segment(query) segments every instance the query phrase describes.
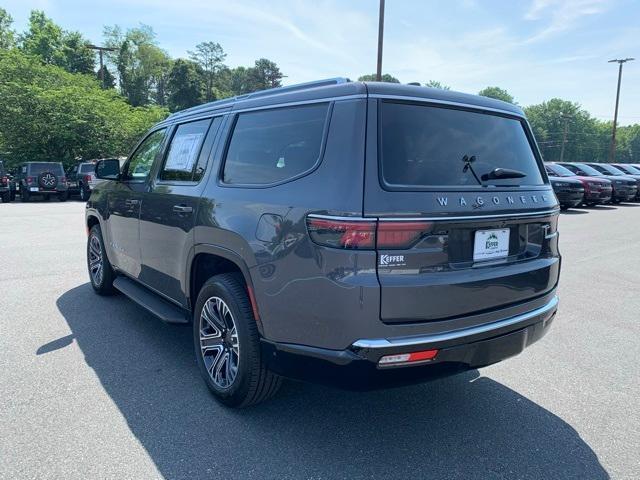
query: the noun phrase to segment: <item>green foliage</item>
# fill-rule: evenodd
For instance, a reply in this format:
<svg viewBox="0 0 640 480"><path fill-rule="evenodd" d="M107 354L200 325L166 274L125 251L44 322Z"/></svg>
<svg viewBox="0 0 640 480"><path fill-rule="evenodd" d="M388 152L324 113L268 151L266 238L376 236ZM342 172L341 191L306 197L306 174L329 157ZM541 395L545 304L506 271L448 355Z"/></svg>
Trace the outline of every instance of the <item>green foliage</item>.
<svg viewBox="0 0 640 480"><path fill-rule="evenodd" d="M217 77L224 66L223 62L227 55L219 43L211 42L203 42L195 46L197 50L188 52L192 61L196 62L201 68L205 76L206 88L205 100L209 102L216 99L216 87Z"/></svg>
<svg viewBox="0 0 640 480"><path fill-rule="evenodd" d="M68 73L63 68L42 63L38 57L26 55L17 50L0 51L0 98L11 100L0 102L0 143L10 166L22 161L61 161L68 165L78 158L90 158L125 155L145 130L167 115L167 111L157 107L133 108L113 90L103 90L92 76Z"/></svg>
<svg viewBox="0 0 640 480"><path fill-rule="evenodd" d="M149 104L166 105L166 85L171 68L172 62L167 53L158 47L155 35L152 28L144 24L139 27L130 29L123 33L119 26L105 27L104 33L107 46L116 50L107 57L115 65L118 72L121 92L134 107Z"/></svg>
<svg viewBox="0 0 640 480"><path fill-rule="evenodd" d="M505 90L499 87L495 86L493 87L487 87L480 91L478 95L500 100L504 101L509 103L516 104L514 97Z"/></svg>
<svg viewBox="0 0 640 480"><path fill-rule="evenodd" d="M20 47L27 54L37 56L44 62L53 65L59 66L72 73L91 73L95 67L95 57L94 52L86 48L87 40L78 32L70 32L64 30L50 19L41 11L33 10L30 16L28 30L20 38Z"/></svg>
<svg viewBox="0 0 640 480"><path fill-rule="evenodd" d="M563 157L564 161L607 161L608 141L610 134L610 125L594 118L577 103L555 98L540 104L526 107L525 112L533 129L537 141L543 154L544 159L548 161L558 161L561 153L566 119L568 128Z"/></svg>
<svg viewBox="0 0 640 480"><path fill-rule="evenodd" d="M382 82L393 83L401 83L398 79L387 73L386 73L382 75L381 80ZM375 73L373 74L369 74L360 76L357 81L376 81L376 75Z"/></svg>
<svg viewBox="0 0 640 480"><path fill-rule="evenodd" d="M445 85L438 81L433 80L429 80L428 82L424 84L425 87L434 88L445 90L450 90L450 86Z"/></svg>
<svg viewBox="0 0 640 480"><path fill-rule="evenodd" d="M115 78L105 64L102 68L102 76L100 68L96 73L96 77L98 81L103 88L115 88L116 82Z"/></svg>
<svg viewBox="0 0 640 480"><path fill-rule="evenodd" d="M175 111L185 109L205 102L205 86L204 73L201 67L194 61L182 59L178 59L174 62L168 78L168 104L171 111Z"/></svg>
<svg viewBox="0 0 640 480"><path fill-rule="evenodd" d="M13 23L13 19L11 15L4 9L0 6L0 50L12 48L15 44L15 33L11 27Z"/></svg>

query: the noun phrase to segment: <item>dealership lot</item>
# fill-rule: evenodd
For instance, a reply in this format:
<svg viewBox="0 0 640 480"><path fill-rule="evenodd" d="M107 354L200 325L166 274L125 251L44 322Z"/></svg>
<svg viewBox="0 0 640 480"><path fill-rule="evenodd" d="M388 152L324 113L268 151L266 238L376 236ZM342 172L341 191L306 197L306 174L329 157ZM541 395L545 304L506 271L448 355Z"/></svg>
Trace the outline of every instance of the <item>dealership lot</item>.
<svg viewBox="0 0 640 480"><path fill-rule="evenodd" d="M0 437L0 478L315 478L640 478L640 395L638 359L640 355L640 203L572 210L560 216L562 263L560 312L549 335L519 356L480 371L422 385L378 392L356 393L289 382L274 400L247 410L233 411L220 407L209 394L196 369L190 328L163 324L122 296L104 298L93 295L86 271L82 202L0 204Z"/></svg>

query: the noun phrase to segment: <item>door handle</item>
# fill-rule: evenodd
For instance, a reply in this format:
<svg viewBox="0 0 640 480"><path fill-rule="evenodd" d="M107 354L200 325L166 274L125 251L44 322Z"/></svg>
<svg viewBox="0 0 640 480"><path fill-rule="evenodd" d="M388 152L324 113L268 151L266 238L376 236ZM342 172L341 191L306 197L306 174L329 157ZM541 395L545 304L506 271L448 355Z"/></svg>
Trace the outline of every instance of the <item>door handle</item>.
<svg viewBox="0 0 640 480"><path fill-rule="evenodd" d="M175 205L174 207L173 205L173 210L175 213L179 213L183 214L188 213L192 213L193 209L191 206L179 205Z"/></svg>

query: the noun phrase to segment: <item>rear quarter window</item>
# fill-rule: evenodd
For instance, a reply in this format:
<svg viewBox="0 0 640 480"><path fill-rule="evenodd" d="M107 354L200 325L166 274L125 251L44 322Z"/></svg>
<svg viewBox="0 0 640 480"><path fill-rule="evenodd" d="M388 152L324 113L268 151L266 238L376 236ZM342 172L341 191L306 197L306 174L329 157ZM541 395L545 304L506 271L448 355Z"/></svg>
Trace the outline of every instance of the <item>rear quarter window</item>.
<svg viewBox="0 0 640 480"><path fill-rule="evenodd" d="M227 184L264 185L280 183L300 176L313 169L319 161L328 117L329 103L323 103L291 107L286 107L269 110L240 113L237 118L227 151L222 177L223 182Z"/></svg>
<svg viewBox="0 0 640 480"><path fill-rule="evenodd" d="M537 186L545 183L522 122L514 118L497 115L443 107L385 101L380 104L379 134L380 140L380 167L383 183L391 187L418 188L447 186L477 187L481 185L510 186ZM517 170L525 175L521 178L495 179L478 182L463 160L465 156L475 158L471 165L473 170L479 178L497 168Z"/></svg>

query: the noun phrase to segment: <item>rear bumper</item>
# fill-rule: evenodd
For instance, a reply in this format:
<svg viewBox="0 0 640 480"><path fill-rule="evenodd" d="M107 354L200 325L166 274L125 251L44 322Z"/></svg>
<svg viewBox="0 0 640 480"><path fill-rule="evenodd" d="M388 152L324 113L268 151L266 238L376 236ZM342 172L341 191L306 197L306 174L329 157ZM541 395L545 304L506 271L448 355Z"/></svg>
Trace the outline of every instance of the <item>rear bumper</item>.
<svg viewBox="0 0 640 480"><path fill-rule="evenodd" d="M430 335L383 339L362 339L355 342L346 350L332 350L301 345L272 342L262 339L263 360L272 371L287 377L333 385L350 389L366 389L420 382L492 364L517 354L546 334L557 311L558 300L555 294L546 304L534 310L512 317L463 329ZM438 354L434 359L424 363L379 367L378 362L382 356L438 349Z"/></svg>

